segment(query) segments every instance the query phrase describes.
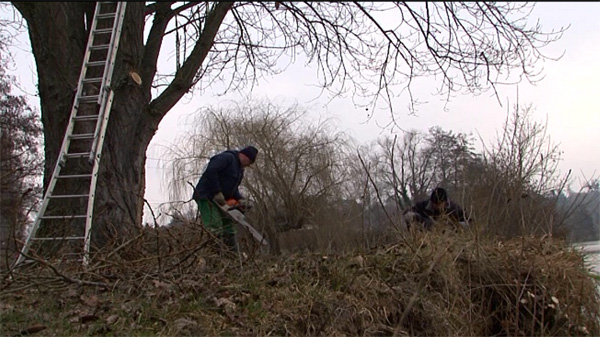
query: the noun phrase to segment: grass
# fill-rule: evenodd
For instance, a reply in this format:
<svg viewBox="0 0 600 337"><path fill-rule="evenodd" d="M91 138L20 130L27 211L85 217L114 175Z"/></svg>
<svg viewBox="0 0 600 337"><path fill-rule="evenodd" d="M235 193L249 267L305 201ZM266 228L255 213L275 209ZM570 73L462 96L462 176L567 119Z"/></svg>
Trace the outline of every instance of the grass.
<svg viewBox="0 0 600 337"><path fill-rule="evenodd" d="M455 335L468 336L501 335L600 335L600 299L595 291L598 281L584 267L582 256L560 240L549 237L530 237L501 242L483 239L470 233L412 233L391 244L337 254L304 253L279 256L258 255L239 260L237 256L220 253L217 247L202 241L210 239L194 233L194 227L183 226L166 234L150 230L136 242L104 261L99 253L90 267L84 270L78 265L54 264L55 270L41 264L5 275L0 292L0 330L3 337L23 334L97 336L214 336L249 335L253 336L392 335ZM160 258L144 248L159 238L163 254Z"/></svg>

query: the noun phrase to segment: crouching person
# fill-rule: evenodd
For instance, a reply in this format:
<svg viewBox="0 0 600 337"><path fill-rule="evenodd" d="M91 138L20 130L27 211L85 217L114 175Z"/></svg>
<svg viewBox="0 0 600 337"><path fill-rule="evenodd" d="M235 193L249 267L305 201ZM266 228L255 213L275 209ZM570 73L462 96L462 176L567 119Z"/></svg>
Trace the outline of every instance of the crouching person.
<svg viewBox="0 0 600 337"><path fill-rule="evenodd" d="M421 224L425 230L430 230L434 227L435 223L443 220L447 220L453 225L457 227L459 226L465 228L471 219L467 216L462 207L450 200L445 189L438 187L432 191L429 199L418 202L403 213L404 220L409 230L413 224Z"/></svg>

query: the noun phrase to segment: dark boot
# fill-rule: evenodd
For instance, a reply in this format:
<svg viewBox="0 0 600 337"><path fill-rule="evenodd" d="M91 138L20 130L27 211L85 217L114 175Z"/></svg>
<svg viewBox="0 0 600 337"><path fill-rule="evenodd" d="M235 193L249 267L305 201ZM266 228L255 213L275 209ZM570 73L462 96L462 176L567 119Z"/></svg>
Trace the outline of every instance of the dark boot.
<svg viewBox="0 0 600 337"><path fill-rule="evenodd" d="M221 239L227 246L232 252L237 252L238 250L235 234L233 233L223 233L220 237Z"/></svg>

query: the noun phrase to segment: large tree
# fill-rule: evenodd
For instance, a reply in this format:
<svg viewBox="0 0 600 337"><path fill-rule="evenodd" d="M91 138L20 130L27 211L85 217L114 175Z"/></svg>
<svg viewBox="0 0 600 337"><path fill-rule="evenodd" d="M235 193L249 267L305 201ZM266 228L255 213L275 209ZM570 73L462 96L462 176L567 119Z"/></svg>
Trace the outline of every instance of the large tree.
<svg viewBox="0 0 600 337"><path fill-rule="evenodd" d="M128 2L126 15L113 80L114 100L103 151L96 196L94 238L99 245L107 238L121 236L141 223L145 176L144 170L146 150L162 119L179 100L194 89L204 89L222 82L226 91L250 86L263 75L285 70L285 63L304 55L307 61L315 65L322 86L336 93L350 92L354 101L375 107L380 101L390 105L394 95L405 92L412 97L411 84L417 76L438 75L440 93L449 94L466 89L473 91L487 90L512 79L535 78L538 70L536 63L542 56L538 49L561 36L560 32L544 33L539 26L528 26L526 19L532 6L526 3L446 2L424 3L289 2ZM49 180L64 136L85 51L95 4L90 2L12 2L26 21L39 78L38 84L45 141L45 186ZM176 48L177 64L172 74L158 72L161 52L172 53ZM142 81L140 86L129 78L130 71L139 72ZM162 45L168 40L175 41L176 45Z"/></svg>

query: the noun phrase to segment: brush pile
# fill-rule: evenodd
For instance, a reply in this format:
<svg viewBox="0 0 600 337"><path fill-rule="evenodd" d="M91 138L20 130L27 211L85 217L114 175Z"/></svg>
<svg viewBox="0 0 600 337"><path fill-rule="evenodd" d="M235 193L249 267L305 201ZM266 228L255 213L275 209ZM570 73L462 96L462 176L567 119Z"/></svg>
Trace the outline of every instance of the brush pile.
<svg viewBox="0 0 600 337"><path fill-rule="evenodd" d="M341 254L310 253L280 256L261 254L241 256L221 253L210 236L192 225L178 228L150 230L103 255L99 254L85 271L76 266L46 264L20 269L4 276L0 293L0 324L3 335L33 334L39 331L39 335L132 335L203 336L228 335L349 336L368 335L432 336L449 335L474 336L600 336L600 298L597 279L589 272L580 253L568 247L563 241L550 237L525 237L503 242L482 238L473 233L435 232L403 234L395 243Z"/></svg>

